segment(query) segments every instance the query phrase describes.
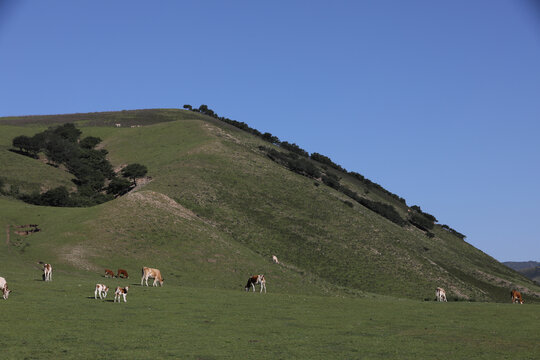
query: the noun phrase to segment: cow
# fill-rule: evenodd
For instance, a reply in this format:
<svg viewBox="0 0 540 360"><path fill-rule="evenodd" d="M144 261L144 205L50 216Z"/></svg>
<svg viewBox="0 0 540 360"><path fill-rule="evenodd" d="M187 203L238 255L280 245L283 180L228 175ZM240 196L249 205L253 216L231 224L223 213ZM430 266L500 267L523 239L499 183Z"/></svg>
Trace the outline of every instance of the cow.
<svg viewBox="0 0 540 360"><path fill-rule="evenodd" d="M447 300L445 290L439 287L437 287L436 290L436 300L440 302L447 302Z"/></svg>
<svg viewBox="0 0 540 360"><path fill-rule="evenodd" d="M279 264L279 260L278 260L277 256L273 255L272 258L272 259L275 264Z"/></svg>
<svg viewBox="0 0 540 360"><path fill-rule="evenodd" d="M124 278L128 278L128 274L126 270L122 269L118 269L116 277L117 276L119 279L120 277Z"/></svg>
<svg viewBox="0 0 540 360"><path fill-rule="evenodd" d="M105 269L105 275L103 275L107 278L108 277L114 278L115 276L113 271L109 269Z"/></svg>
<svg viewBox="0 0 540 360"><path fill-rule="evenodd" d="M95 291L95 298L96 300L99 294L100 299L102 299L106 298L109 289L110 288L103 284L96 284Z"/></svg>
<svg viewBox="0 0 540 360"><path fill-rule="evenodd" d="M162 277L159 269L156 269L147 267L143 267L142 270L141 286L143 286L143 282L145 281L146 282L146 286L148 286L148 278L152 278L154 279L153 286L157 286L157 284L158 280L161 287L163 284L164 279Z"/></svg>
<svg viewBox="0 0 540 360"><path fill-rule="evenodd" d="M521 304L523 304L523 300L522 295L519 291L515 290L513 290L511 291L512 303L516 303L518 302Z"/></svg>
<svg viewBox="0 0 540 360"><path fill-rule="evenodd" d="M127 302L126 297L128 292L129 286L123 287L117 286L115 292L115 297L114 301L115 303L118 299L118 302L122 302L120 300L121 297L123 297L124 302Z"/></svg>
<svg viewBox="0 0 540 360"><path fill-rule="evenodd" d="M260 284L260 293L262 293L263 289L266 294L266 281L264 275L254 275L249 278L245 287L245 291L249 291L250 287L253 287L253 292L257 291L255 289L255 285Z"/></svg>
<svg viewBox="0 0 540 360"><path fill-rule="evenodd" d="M121 124L120 123L116 123L115 126L117 127L121 127Z"/></svg>
<svg viewBox="0 0 540 360"><path fill-rule="evenodd" d="M51 264L48 264L41 262L38 263L43 265L43 275L42 277L44 281L52 281L52 273L53 269Z"/></svg>
<svg viewBox="0 0 540 360"><path fill-rule="evenodd" d="M8 286L6 281L5 278L1 277L0 278L0 288L2 291L2 296L4 300L7 300L11 291L11 290L8 289Z"/></svg>

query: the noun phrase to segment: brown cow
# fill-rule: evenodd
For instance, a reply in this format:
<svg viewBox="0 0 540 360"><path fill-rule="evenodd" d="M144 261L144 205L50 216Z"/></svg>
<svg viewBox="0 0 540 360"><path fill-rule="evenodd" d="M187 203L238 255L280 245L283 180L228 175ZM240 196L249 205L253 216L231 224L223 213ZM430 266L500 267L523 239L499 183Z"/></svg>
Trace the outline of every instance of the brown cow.
<svg viewBox="0 0 540 360"><path fill-rule="evenodd" d="M159 282L161 287L163 284L164 279L162 278L161 273L159 269L144 267L143 266L142 271L141 286L143 286L143 281L146 281L146 286L148 286L148 278L152 278L154 279L153 286L157 286L157 282Z"/></svg>
<svg viewBox="0 0 540 360"><path fill-rule="evenodd" d="M518 302L521 304L523 304L523 300L522 295L519 291L515 290L513 290L511 291L512 303L516 303Z"/></svg>
<svg viewBox="0 0 540 360"><path fill-rule="evenodd" d="M120 277L124 278L128 278L128 274L126 270L122 269L118 269L117 273L117 277L120 278Z"/></svg>
<svg viewBox="0 0 540 360"><path fill-rule="evenodd" d="M105 275L103 276L108 277L114 278L115 276L113 271L109 269L105 269Z"/></svg>

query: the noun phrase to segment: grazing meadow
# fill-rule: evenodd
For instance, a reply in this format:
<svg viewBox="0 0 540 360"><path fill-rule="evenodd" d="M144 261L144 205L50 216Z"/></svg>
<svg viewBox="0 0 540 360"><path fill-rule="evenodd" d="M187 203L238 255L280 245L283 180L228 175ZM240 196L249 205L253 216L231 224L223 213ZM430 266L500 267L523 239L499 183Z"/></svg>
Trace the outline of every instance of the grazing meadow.
<svg viewBox="0 0 540 360"><path fill-rule="evenodd" d="M5 277L12 292L8 300L0 300L2 323L0 354L4 359L148 359L152 358L195 359L419 359L431 357L489 359L499 358L538 359L540 352L540 287L513 270L509 269L438 223L428 232L405 220L409 209L405 202L350 173L339 173L311 159L306 160L361 198L359 202L320 179L299 174L269 158L266 147L282 152L286 150L211 117L181 110L167 109L0 119L0 255L0 276ZM42 154L39 160L11 151L14 136L35 134L53 125L74 121L84 135L98 137L116 171L131 163L145 164L149 173L132 192L92 207L35 206L21 201L20 193L50 190L61 185L74 192L74 178L61 166L51 166ZM159 268L165 280L163 288L140 286L142 266ZM248 277L257 273L266 275L268 294L243 291ZM393 209L405 222L400 225L363 205L377 203ZM130 286L126 303L113 303L115 286ZM127 269L129 279L104 278L104 269ZM510 304L510 291L514 287L524 292L525 305ZM103 283L111 287L105 300L94 299L95 284ZM53 264L52 282L43 282L40 261ZM446 288L448 303L434 302L436 286ZM23 233L33 223L40 231ZM280 259L280 265L272 263L272 254Z"/></svg>

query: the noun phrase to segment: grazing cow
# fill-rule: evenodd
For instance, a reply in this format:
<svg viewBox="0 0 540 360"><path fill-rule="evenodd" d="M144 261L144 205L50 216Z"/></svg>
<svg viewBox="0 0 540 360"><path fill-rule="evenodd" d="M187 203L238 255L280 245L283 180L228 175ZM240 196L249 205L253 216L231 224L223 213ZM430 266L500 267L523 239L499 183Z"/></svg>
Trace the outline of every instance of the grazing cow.
<svg viewBox="0 0 540 360"><path fill-rule="evenodd" d="M120 123L116 123L115 126L117 127L121 127L121 124Z"/></svg>
<svg viewBox="0 0 540 360"><path fill-rule="evenodd" d="M436 300L440 302L447 302L446 294L444 289L438 287L436 290Z"/></svg>
<svg viewBox="0 0 540 360"><path fill-rule="evenodd" d="M120 277L124 278L128 278L128 274L126 270L122 269L118 269L116 277L117 276L119 279Z"/></svg>
<svg viewBox="0 0 540 360"><path fill-rule="evenodd" d="M105 269L105 275L103 275L107 278L108 277L114 278L115 276L113 271L109 269Z"/></svg>
<svg viewBox="0 0 540 360"><path fill-rule="evenodd" d="M117 286L115 292L115 297L114 301L115 303L118 299L118 302L122 302L120 300L121 297L123 297L124 302L127 302L126 297L128 292L129 286L123 287L121 287Z"/></svg>
<svg viewBox="0 0 540 360"><path fill-rule="evenodd" d="M6 281L5 278L1 277L0 278L0 288L2 291L2 296L4 300L7 300L11 291L11 290L8 289L8 286Z"/></svg>
<svg viewBox="0 0 540 360"><path fill-rule="evenodd" d="M521 304L523 304L523 300L522 295L519 291L515 290L513 290L511 291L512 303L516 303L518 302Z"/></svg>
<svg viewBox="0 0 540 360"><path fill-rule="evenodd" d="M53 269L51 264L47 264L42 262L38 262L43 265L43 280L46 281L52 281L52 273Z"/></svg>
<svg viewBox="0 0 540 360"><path fill-rule="evenodd" d="M273 262L277 264L279 264L279 260L278 260L277 256L273 255L272 258Z"/></svg>
<svg viewBox="0 0 540 360"><path fill-rule="evenodd" d="M100 298L101 299L107 298L106 297L109 289L110 288L103 284L96 284L95 291L95 299L97 299L98 294Z"/></svg>
<svg viewBox="0 0 540 360"><path fill-rule="evenodd" d="M158 280L161 287L163 284L164 279L162 277L159 269L156 269L147 267L143 267L142 270L141 286L143 286L143 281L147 282L146 283L146 286L148 286L148 278L152 278L154 279L153 286L157 286L157 284Z"/></svg>
<svg viewBox="0 0 540 360"><path fill-rule="evenodd" d="M262 293L263 289L266 294L266 281L264 275L254 275L249 278L245 287L245 290L248 291L251 286L253 288L253 292L255 292L255 285L260 284L260 293Z"/></svg>

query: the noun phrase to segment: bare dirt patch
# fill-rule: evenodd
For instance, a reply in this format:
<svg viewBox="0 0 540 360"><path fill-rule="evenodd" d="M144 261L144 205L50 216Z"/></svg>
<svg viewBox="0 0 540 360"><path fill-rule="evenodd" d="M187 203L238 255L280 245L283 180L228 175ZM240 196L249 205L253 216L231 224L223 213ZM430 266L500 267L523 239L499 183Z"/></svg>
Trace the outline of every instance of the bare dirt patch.
<svg viewBox="0 0 540 360"><path fill-rule="evenodd" d="M59 256L75 267L83 269L89 271L98 271L100 268L90 262L88 258L90 255L88 250L81 245L77 245L73 246L67 246L61 249Z"/></svg>
<svg viewBox="0 0 540 360"><path fill-rule="evenodd" d="M131 192L125 196L125 199L130 202L134 202L155 208L167 211L175 215L183 218L188 220L192 220L197 218L196 214L190 210L184 207L172 199L167 196L163 194L152 191L142 191L138 192Z"/></svg>

